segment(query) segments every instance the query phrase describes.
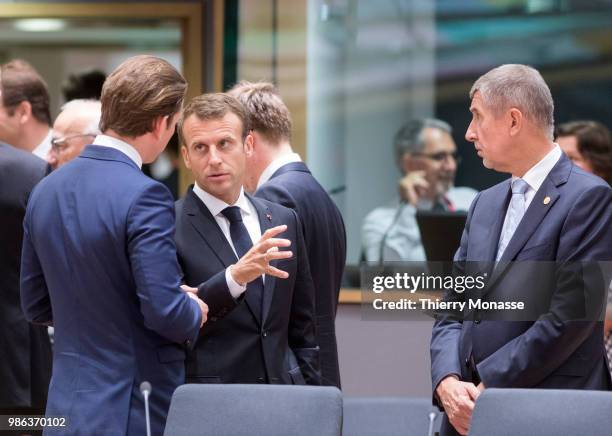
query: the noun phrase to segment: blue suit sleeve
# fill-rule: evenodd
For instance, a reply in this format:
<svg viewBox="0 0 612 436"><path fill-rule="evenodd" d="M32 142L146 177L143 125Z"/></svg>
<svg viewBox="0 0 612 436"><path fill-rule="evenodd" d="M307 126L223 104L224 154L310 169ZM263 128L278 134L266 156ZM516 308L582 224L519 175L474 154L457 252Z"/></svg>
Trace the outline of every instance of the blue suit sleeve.
<svg viewBox="0 0 612 436"><path fill-rule="evenodd" d="M239 302L244 298L244 292L238 299L234 299L229 290L225 275L225 269L223 269L198 286L198 295L208 306L209 310L207 323L211 325L222 319L238 306Z"/></svg>
<svg viewBox="0 0 612 436"><path fill-rule="evenodd" d="M559 367L595 330L602 328L601 322L587 319L575 319L576 306L584 308L585 293L595 292L595 288L608 285L597 281L593 282L594 274L575 274L572 265L580 264L587 265L602 261L612 260L612 191L609 187L601 185L583 192L570 211L562 228L557 260L561 270L557 275L557 287L551 302L549 312L545 314L521 335L510 341L486 359L479 363L477 369L485 387L529 387L537 384Z"/></svg>
<svg viewBox="0 0 612 436"><path fill-rule="evenodd" d="M172 341L179 343L190 341L194 343L198 336L201 320L201 312L197 303L185 294L180 288L181 273L176 256L176 249L173 237L175 229L175 218L171 194L162 184L149 184L131 206L127 219L128 253L136 287L136 293L140 303L140 309L144 319L145 326Z"/></svg>
<svg viewBox="0 0 612 436"><path fill-rule="evenodd" d="M446 316L440 316L434 323L430 345L431 363L432 389L434 393L439 383L445 378L450 375L455 375L461 378L461 365L459 353L459 344L462 327L462 322ZM459 249L455 255L454 261L456 266L461 267L467 256L467 248L471 219L480 195L479 193L472 203L467 217L466 224L461 240ZM437 404L437 400L434 394L434 404Z"/></svg>
<svg viewBox="0 0 612 436"><path fill-rule="evenodd" d="M29 225L31 212L29 206L24 219L24 232L22 246L20 288L22 309L27 320L33 323L38 324L51 325L53 321L51 304L47 285L39 259L30 237Z"/></svg>

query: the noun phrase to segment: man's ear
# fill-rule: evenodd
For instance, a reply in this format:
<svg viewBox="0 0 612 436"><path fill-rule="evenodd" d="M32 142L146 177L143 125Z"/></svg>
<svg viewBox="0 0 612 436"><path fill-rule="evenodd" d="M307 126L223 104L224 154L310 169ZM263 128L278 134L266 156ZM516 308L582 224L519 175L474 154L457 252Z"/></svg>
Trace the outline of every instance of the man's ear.
<svg viewBox="0 0 612 436"><path fill-rule="evenodd" d="M520 131L522 127L523 121L523 117L522 113L519 109L515 108L511 108L508 114L508 118L510 123L509 132L510 136L517 136Z"/></svg>
<svg viewBox="0 0 612 436"><path fill-rule="evenodd" d="M20 102L15 109L15 112L19 120L19 124L24 124L31 118L32 114L32 108L30 103L31 102L23 100L25 101Z"/></svg>
<svg viewBox="0 0 612 436"><path fill-rule="evenodd" d="M253 135L250 133L246 136L244 144L244 149L247 157L249 158L253 155L255 143L255 139Z"/></svg>
<svg viewBox="0 0 612 436"><path fill-rule="evenodd" d="M182 144L181 148L181 152L185 165L187 169L191 169L190 159L188 151L186 146Z"/></svg>
<svg viewBox="0 0 612 436"><path fill-rule="evenodd" d="M154 119L153 124L153 128L151 133L153 134L156 139L161 139L162 136L164 132L168 127L168 123L170 122L170 117L166 115L167 116L159 116Z"/></svg>

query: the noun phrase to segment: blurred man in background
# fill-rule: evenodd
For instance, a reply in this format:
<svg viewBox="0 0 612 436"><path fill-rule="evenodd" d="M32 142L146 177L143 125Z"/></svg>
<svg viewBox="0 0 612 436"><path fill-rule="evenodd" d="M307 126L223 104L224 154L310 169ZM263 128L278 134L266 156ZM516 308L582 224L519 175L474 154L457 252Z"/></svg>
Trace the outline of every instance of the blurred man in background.
<svg viewBox="0 0 612 436"><path fill-rule="evenodd" d="M398 184L399 200L390 205L376 208L365 217L362 227L362 244L366 261L424 261L426 258L416 218L416 210L431 210L450 211L467 210L476 195L476 191L470 188L453 186L458 163L457 149L451 134L451 127L444 121L433 119L416 119L406 123L396 134L394 144L397 165L403 175Z"/></svg>
<svg viewBox="0 0 612 436"><path fill-rule="evenodd" d="M0 141L34 154L44 160L51 149L51 121L49 95L46 83L33 67L23 60L14 60L0 66Z"/></svg>
<svg viewBox="0 0 612 436"><path fill-rule="evenodd" d="M26 319L21 309L19 280L23 231L23 219L29 194L46 173L45 162L29 153L5 144L0 144L0 354L0 415L44 414L51 371L51 347L46 327L30 324Z"/></svg>
<svg viewBox="0 0 612 436"><path fill-rule="evenodd" d="M77 157L86 145L91 143L96 136L101 133L99 130L99 125L101 114L101 102L94 100L72 100L64 105L60 113L55 120L53 127L52 147L47 157L47 160L53 170Z"/></svg>
<svg viewBox="0 0 612 436"><path fill-rule="evenodd" d="M228 92L242 102L247 111L253 144L253 150L247 161L246 189L259 197L293 209L297 212L301 222L312 276L316 292L317 339L320 349L322 377L323 384L340 387L340 379L335 327L335 320L341 281L346 259L346 239L343 219L338 209L325 190L316 180L298 154L294 153L291 144L291 120L289 111L273 84L265 82L255 83L241 82Z"/></svg>

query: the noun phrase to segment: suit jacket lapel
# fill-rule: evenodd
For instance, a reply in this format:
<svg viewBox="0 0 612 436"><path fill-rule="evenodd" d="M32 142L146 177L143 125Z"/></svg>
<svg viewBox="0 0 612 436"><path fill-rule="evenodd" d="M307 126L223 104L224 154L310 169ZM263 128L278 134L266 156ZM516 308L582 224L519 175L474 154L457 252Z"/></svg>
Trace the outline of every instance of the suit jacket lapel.
<svg viewBox="0 0 612 436"><path fill-rule="evenodd" d="M495 260L500 236L505 218L507 208L511 197L510 182L508 181L500 191L500 195L495 195L491 207L494 215L491 224L487 229L486 241L487 245L485 249L485 259L491 262L491 265Z"/></svg>
<svg viewBox="0 0 612 436"><path fill-rule="evenodd" d="M277 222L277 218L272 215L270 210L264 203L248 194L246 194L247 198L251 201L257 211L262 235L269 229L273 227L282 224ZM267 318L271 305L273 299L276 279L274 276L266 275L264 285L262 313L262 326Z"/></svg>
<svg viewBox="0 0 612 436"><path fill-rule="evenodd" d="M198 197L193 192L192 187L190 187L187 193L185 200L184 209L189 221L205 242L215 254L226 268L231 265L237 262L237 258L226 238L208 209Z"/></svg>
<svg viewBox="0 0 612 436"><path fill-rule="evenodd" d="M537 229L548 212L554 205L560 195L557 187L567 181L571 167L571 163L563 153L562 156L546 178L536 193L501 257L499 263L496 267L494 273L489 282L489 287L502 275L509 265L515 259L527 242ZM547 197L548 201L544 202Z"/></svg>
<svg viewBox="0 0 612 436"><path fill-rule="evenodd" d="M193 192L192 188L190 188L185 199L185 210L192 225L226 268L238 261L237 257L213 216L204 204ZM251 293L247 290L244 295L246 304L258 324L261 325L261 302Z"/></svg>

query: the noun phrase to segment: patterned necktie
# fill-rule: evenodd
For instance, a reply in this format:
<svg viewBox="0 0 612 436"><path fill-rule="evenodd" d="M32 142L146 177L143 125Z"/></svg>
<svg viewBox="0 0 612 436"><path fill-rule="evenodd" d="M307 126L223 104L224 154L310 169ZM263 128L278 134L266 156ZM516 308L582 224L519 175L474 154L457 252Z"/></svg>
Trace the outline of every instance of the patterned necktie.
<svg viewBox="0 0 612 436"><path fill-rule="evenodd" d="M243 257L253 245L251 238L243 222L239 206L231 206L226 208L221 213L230 221L230 234L234 247L239 258ZM263 291L264 289L263 280L260 275L257 279L247 284L247 292L252 296L254 296L259 303L259 310L262 311ZM261 316L261 311L259 315Z"/></svg>
<svg viewBox="0 0 612 436"><path fill-rule="evenodd" d="M525 194L529 188L529 186L522 178L517 178L511 183L512 197L508 208L507 219L500 238L496 259L497 261L501 258L514 233L526 211L526 203Z"/></svg>

